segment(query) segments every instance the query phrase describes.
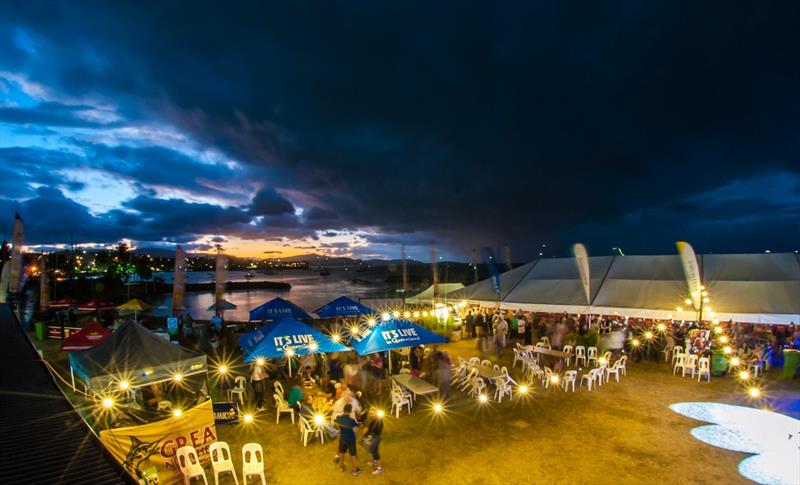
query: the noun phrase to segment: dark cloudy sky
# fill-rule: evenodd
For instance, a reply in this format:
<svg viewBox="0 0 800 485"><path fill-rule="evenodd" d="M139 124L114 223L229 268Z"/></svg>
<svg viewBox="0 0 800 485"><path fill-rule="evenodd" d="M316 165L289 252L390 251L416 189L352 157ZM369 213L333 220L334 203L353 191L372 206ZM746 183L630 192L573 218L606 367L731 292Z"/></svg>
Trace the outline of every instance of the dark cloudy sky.
<svg viewBox="0 0 800 485"><path fill-rule="evenodd" d="M701 252L800 250L800 2L609 1L447 2L176 2L0 1L0 216L7 235L14 210L24 215L30 245L61 244L72 234L76 241L106 245L125 238L142 247L180 242L199 250L219 240L234 254L271 255L316 251L361 256L398 257L402 242L416 258L427 259L431 244L448 257L467 259L473 247L510 245L515 260L566 253L571 242L586 242L591 254L608 254L614 245L630 253L673 253L675 239L688 239Z"/></svg>

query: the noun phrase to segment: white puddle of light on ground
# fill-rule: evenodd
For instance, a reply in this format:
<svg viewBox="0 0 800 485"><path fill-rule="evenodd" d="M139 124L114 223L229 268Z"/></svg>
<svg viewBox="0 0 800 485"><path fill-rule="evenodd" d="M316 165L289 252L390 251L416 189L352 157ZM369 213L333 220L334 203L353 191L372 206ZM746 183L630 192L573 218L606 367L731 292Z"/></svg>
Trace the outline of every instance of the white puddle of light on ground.
<svg viewBox="0 0 800 485"><path fill-rule="evenodd" d="M689 402L672 404L670 410L693 419L714 424L697 427L691 430L691 435L707 444L729 450L753 454L739 463L738 470L743 476L758 483L782 485L800 485L800 420L779 413L747 407L707 402Z"/></svg>

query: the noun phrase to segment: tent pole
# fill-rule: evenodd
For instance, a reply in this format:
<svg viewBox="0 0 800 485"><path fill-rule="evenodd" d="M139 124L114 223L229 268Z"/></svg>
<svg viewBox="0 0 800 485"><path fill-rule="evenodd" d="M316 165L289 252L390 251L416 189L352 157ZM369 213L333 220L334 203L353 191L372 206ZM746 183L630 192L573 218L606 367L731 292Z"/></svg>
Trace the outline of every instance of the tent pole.
<svg viewBox="0 0 800 485"><path fill-rule="evenodd" d="M291 378L292 376L291 361L291 357L289 356L287 356L287 361L289 377Z"/></svg>
<svg viewBox="0 0 800 485"><path fill-rule="evenodd" d="M72 383L73 392L75 389L75 382L73 368L70 364L71 385Z"/></svg>
<svg viewBox="0 0 800 485"><path fill-rule="evenodd" d="M392 373L392 364L391 349L388 350L388 356L389 370L390 376Z"/></svg>

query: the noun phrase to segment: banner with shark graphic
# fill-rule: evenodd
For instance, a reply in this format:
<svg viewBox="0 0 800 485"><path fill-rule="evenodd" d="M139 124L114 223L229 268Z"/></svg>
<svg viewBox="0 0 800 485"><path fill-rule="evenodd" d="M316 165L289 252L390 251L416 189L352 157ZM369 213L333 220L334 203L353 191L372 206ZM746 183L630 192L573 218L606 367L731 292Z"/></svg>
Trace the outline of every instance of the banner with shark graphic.
<svg viewBox="0 0 800 485"><path fill-rule="evenodd" d="M100 440L106 448L123 466L131 474L136 477L142 476L142 471L154 466L158 469L159 484L179 484L184 482L176 460L176 450L183 446L190 445L194 447L201 462L206 466L211 462L207 447L217 439L212 403L209 399L204 403L184 412L179 416L143 425L105 430L100 431Z"/></svg>

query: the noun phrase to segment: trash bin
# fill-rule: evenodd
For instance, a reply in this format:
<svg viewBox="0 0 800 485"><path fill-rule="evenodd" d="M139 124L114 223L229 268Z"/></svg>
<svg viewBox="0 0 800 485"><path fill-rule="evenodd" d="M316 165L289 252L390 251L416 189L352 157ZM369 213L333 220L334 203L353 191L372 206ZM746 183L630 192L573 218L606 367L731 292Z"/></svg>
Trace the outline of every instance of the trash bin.
<svg viewBox="0 0 800 485"><path fill-rule="evenodd" d="M800 364L800 351L792 349L786 349L783 353L784 358L783 373L783 377L786 379L790 379L794 377Z"/></svg>
<svg viewBox="0 0 800 485"><path fill-rule="evenodd" d="M712 375L717 376L723 376L727 371L729 366L729 362L727 356L722 352L715 352L712 356L711 369Z"/></svg>
<svg viewBox="0 0 800 485"><path fill-rule="evenodd" d="M34 323L35 333L36 339L39 341L43 341L45 336L45 326L43 322L36 322Z"/></svg>

